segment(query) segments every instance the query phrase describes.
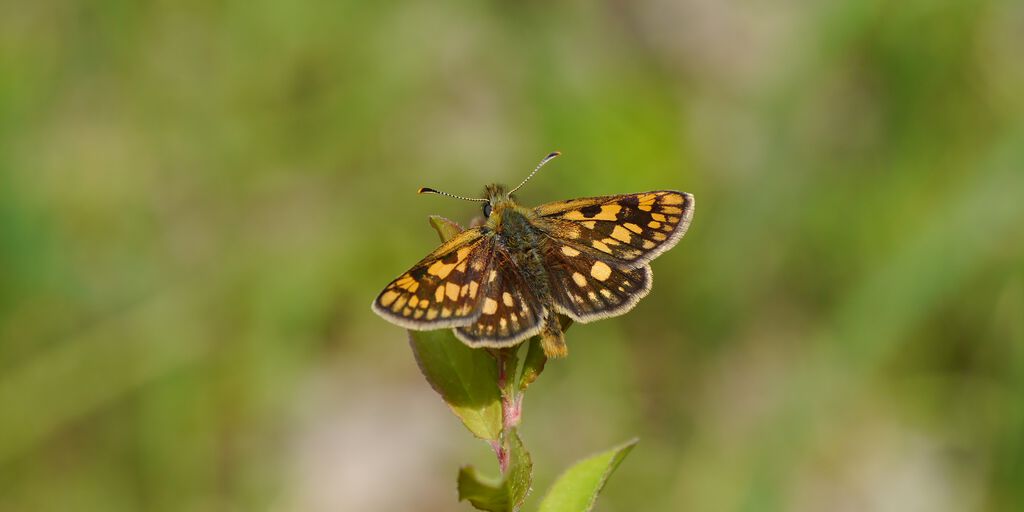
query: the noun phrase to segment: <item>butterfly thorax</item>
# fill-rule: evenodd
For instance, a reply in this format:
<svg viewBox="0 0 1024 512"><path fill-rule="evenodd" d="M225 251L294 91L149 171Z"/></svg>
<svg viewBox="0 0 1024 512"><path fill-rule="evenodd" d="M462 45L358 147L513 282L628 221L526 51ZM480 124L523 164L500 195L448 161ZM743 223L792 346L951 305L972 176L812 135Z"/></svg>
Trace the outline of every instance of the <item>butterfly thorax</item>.
<svg viewBox="0 0 1024 512"><path fill-rule="evenodd" d="M535 216L531 209L519 206L506 192L502 185L490 185L485 190L491 208L484 210L489 214L485 225L492 234L497 237L497 242L510 253L516 263L529 266L535 261L541 265L538 240L539 233L532 227L531 218Z"/></svg>

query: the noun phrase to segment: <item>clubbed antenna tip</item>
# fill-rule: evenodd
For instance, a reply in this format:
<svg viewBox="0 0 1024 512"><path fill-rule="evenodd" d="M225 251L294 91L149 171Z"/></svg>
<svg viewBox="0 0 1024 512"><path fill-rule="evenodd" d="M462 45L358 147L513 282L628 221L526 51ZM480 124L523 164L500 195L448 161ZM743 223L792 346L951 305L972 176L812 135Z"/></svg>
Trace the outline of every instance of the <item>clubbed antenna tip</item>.
<svg viewBox="0 0 1024 512"><path fill-rule="evenodd" d="M561 152L557 151L554 151L543 158L531 173L516 187L508 193L509 196L520 188L528 181L547 163L551 160L561 155Z"/></svg>
<svg viewBox="0 0 1024 512"><path fill-rule="evenodd" d="M463 200L481 202L485 202L489 200L486 199L471 198L452 194L427 187L420 187L417 192L419 194L431 193L445 196Z"/></svg>

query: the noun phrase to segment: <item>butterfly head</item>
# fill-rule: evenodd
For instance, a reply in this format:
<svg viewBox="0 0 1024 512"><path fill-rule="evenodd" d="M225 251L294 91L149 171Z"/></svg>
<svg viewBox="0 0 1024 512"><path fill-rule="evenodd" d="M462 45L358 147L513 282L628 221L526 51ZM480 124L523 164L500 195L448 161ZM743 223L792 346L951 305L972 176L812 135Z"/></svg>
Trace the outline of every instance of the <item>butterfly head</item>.
<svg viewBox="0 0 1024 512"><path fill-rule="evenodd" d="M510 193L508 193L506 187L500 184L492 184L485 187L484 195L487 201L482 206L484 218L489 218L494 213L499 213L510 206L515 206L515 202Z"/></svg>

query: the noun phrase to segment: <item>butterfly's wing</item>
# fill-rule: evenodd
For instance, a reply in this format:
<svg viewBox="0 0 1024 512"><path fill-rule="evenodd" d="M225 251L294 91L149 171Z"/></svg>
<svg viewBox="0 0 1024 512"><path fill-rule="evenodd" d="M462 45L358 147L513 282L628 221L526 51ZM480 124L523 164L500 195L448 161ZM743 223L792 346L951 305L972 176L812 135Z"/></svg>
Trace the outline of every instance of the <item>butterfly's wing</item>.
<svg viewBox="0 0 1024 512"><path fill-rule="evenodd" d="M483 286L485 278L490 269L493 255L494 240L492 236L486 236L482 228L472 228L458 234L386 286L372 304L373 310L388 321L409 329L426 330L460 326L471 322L481 314L481 305L484 301Z"/></svg>
<svg viewBox="0 0 1024 512"><path fill-rule="evenodd" d="M595 197L548 203L533 209L537 216L534 226L576 250L593 249L605 255L608 260L620 263L630 268L641 267L676 244L686 231L692 218L694 202L693 196L687 193L666 190L632 194Z"/></svg>
<svg viewBox="0 0 1024 512"><path fill-rule="evenodd" d="M541 245L557 311L583 323L622 314L628 311L649 292L653 280L649 261L675 245L685 232L693 215L693 195L674 191L656 191L645 193L588 198L544 204L536 208L534 226L546 235Z"/></svg>
<svg viewBox="0 0 1024 512"><path fill-rule="evenodd" d="M474 321L455 329L455 335L469 346L503 347L512 346L540 332L545 310L542 303L533 292L523 272L506 250L497 245L494 249L493 264L487 275L481 308L481 313Z"/></svg>
<svg viewBox="0 0 1024 512"><path fill-rule="evenodd" d="M542 245L556 311L582 323L620 315L628 311L651 290L652 274L649 264L631 268L627 265L611 260L606 254L596 250L576 249L555 239L547 239Z"/></svg>

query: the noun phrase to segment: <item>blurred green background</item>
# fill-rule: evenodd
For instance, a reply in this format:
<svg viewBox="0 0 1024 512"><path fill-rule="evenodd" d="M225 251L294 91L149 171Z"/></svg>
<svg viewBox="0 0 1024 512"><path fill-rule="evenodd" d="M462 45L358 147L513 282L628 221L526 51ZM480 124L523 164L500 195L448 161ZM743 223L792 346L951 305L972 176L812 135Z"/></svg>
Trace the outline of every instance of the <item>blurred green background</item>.
<svg viewBox="0 0 1024 512"><path fill-rule="evenodd" d="M522 434L538 469L530 504L570 462L635 435L642 441L615 475L598 505L601 510L935 511L1024 510L1024 58L1024 3L1012 0L951 1L723 2L712 0L613 2L66 2L2 2L0 21L0 511L175 510L432 511L471 510L455 501L456 466L468 461L494 472L493 455L458 423L419 375L402 331L372 314L369 303L382 286L437 245L425 217L435 213L467 222L477 206L413 192L421 185L474 195L488 182L516 183L551 149L565 152L518 194L526 205L590 195L674 188L696 194L696 214L688 236L654 263L654 291L629 315L569 330L570 358L552 363L526 398Z"/></svg>

